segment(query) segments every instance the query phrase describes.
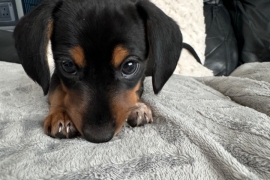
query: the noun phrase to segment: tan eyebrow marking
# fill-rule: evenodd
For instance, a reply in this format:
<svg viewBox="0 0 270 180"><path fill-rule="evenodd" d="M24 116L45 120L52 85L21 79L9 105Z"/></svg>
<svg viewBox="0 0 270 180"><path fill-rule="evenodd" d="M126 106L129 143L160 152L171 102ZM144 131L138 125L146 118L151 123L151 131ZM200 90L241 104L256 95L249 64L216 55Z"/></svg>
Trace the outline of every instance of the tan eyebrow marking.
<svg viewBox="0 0 270 180"><path fill-rule="evenodd" d="M76 46L69 50L70 53L73 58L74 62L80 67L85 67L86 65L85 57L83 49L81 46Z"/></svg>
<svg viewBox="0 0 270 180"><path fill-rule="evenodd" d="M112 64L115 66L113 67L118 67L124 60L129 54L128 50L121 45L117 45L114 49L112 57L113 58L112 60Z"/></svg>

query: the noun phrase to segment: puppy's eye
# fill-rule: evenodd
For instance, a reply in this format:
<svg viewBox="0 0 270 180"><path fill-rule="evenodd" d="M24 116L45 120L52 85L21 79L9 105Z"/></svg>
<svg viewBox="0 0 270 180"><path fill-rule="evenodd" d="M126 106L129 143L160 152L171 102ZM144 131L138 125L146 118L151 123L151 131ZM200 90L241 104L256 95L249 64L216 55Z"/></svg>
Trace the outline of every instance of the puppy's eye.
<svg viewBox="0 0 270 180"><path fill-rule="evenodd" d="M137 72L139 65L139 63L135 61L132 60L125 62L122 66L121 72L122 70L122 75L126 77L126 76L130 76L135 74Z"/></svg>
<svg viewBox="0 0 270 180"><path fill-rule="evenodd" d="M63 61L62 62L62 67L65 72L72 74L76 73L76 67L74 63L70 60L65 60Z"/></svg>

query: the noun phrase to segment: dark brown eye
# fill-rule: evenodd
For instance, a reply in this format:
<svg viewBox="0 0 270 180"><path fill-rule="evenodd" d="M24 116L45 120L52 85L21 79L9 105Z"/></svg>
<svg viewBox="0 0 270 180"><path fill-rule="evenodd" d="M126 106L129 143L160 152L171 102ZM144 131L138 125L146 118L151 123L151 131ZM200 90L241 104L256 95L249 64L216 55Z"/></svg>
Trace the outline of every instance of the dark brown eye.
<svg viewBox="0 0 270 180"><path fill-rule="evenodd" d="M122 75L125 76L130 76L134 75L137 71L139 66L139 63L135 61L131 61L133 60L125 62L122 66L122 70L120 71L122 71Z"/></svg>
<svg viewBox="0 0 270 180"><path fill-rule="evenodd" d="M70 60L64 60L62 63L62 67L64 71L71 74L75 74L76 72L76 67L74 63Z"/></svg>

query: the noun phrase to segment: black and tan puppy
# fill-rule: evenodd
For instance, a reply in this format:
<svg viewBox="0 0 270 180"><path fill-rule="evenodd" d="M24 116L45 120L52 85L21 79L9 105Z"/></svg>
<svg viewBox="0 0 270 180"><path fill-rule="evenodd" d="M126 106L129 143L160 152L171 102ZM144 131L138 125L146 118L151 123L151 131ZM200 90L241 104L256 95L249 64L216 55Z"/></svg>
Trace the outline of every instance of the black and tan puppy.
<svg viewBox="0 0 270 180"><path fill-rule="evenodd" d="M144 75L152 75L154 92L158 93L172 74L177 64L182 46L182 36L177 24L152 3L147 0L45 0L42 4L20 20L15 30L14 35L17 51L23 66L27 74L43 88L44 94L49 93L50 112L44 122L44 132L52 137L71 138L79 134L89 141L94 142L107 142L119 131L126 120L131 126L138 126L152 121L151 109L140 100ZM49 41L51 41L55 70L51 78L47 58L47 49Z"/></svg>

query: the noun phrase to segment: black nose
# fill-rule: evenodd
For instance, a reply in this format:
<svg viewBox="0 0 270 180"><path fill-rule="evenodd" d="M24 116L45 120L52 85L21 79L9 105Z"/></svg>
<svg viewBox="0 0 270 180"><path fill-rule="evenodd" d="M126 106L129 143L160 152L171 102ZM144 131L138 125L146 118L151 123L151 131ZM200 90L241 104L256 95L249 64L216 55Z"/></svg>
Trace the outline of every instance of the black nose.
<svg viewBox="0 0 270 180"><path fill-rule="evenodd" d="M86 140L95 143L101 143L110 141L113 137L115 132L115 125L114 125L111 123L106 125L102 125L96 126L98 125L93 125L85 126L82 131L83 131L83 135Z"/></svg>

